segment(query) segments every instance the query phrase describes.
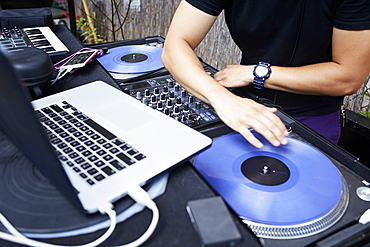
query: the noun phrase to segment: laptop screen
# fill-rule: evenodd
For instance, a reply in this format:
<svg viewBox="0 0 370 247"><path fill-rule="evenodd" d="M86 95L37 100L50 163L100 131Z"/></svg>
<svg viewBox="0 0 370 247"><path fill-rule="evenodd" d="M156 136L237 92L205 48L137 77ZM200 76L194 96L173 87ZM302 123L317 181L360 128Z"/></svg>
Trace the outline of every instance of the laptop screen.
<svg viewBox="0 0 370 247"><path fill-rule="evenodd" d="M22 85L22 83L10 60L6 51L0 49L0 73L1 77L0 82L0 129L29 160L33 164L37 167L44 176L78 209L84 211L75 191L71 184L52 147L46 135L35 114L26 90Z"/></svg>

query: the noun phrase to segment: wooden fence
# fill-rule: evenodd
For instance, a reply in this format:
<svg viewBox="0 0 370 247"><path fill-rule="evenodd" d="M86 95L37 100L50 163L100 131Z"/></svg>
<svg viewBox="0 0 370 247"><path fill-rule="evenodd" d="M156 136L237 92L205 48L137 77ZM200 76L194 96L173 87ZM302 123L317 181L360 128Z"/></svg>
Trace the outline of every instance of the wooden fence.
<svg viewBox="0 0 370 247"><path fill-rule="evenodd" d="M141 0L139 9L131 8L123 26L123 32L125 40L159 35L165 38L173 15L181 0ZM223 14L221 14L207 36L195 51L197 55L203 59L203 60L217 69L222 69L228 64L238 64L241 58L240 51L231 38L229 34L228 29L224 21ZM104 41L113 41L112 25L110 20L103 21L105 17L111 19L112 13L112 8L111 1L105 1L87 0L91 15L94 11L98 20L94 25L100 35L104 37ZM119 27L118 15L113 7L115 30L116 40L122 40L121 30L117 30ZM120 13L120 20L122 21L127 11L123 0L117 0L116 5ZM83 11L82 1L75 1L77 15L87 18Z"/></svg>
<svg viewBox="0 0 370 247"><path fill-rule="evenodd" d="M123 27L123 35L126 40L159 35L165 38L173 15L177 7L181 0L116 0L116 5L111 4L115 1L101 0L86 0L89 7L90 13L95 12L97 21L94 22L97 31L104 39L104 41L113 41L112 27L112 15L116 32L115 33L116 40L122 40L118 16L120 16L120 21L125 20ZM229 34L228 29L224 21L223 12L217 19L215 24L200 45L195 49L195 53L207 63L219 70L230 64L239 64L241 58L241 54L239 49L232 40ZM365 112L369 108L368 97L363 94L370 89L366 82L356 94L345 97L344 103L347 108L354 111L360 111ZM86 17L83 10L82 1L75 1L76 9L76 13L81 17ZM126 17L128 2L132 1L132 6L139 3L140 8L130 8ZM118 11L114 7L117 6Z"/></svg>

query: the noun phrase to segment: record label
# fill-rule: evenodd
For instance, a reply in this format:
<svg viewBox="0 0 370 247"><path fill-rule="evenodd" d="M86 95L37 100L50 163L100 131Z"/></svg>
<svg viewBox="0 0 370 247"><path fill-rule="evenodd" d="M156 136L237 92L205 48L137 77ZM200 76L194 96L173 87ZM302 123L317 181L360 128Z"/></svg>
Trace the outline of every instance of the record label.
<svg viewBox="0 0 370 247"><path fill-rule="evenodd" d="M290 177L290 172L288 168L284 163L277 159L271 157L265 156L258 156L250 158L243 162L241 166L241 170L244 176L250 180L258 184L267 185L277 185L285 183Z"/></svg>
<svg viewBox="0 0 370 247"><path fill-rule="evenodd" d="M275 147L268 142L258 133L253 133L264 145L262 149L255 148L238 133L223 136L214 140L212 146L208 149L196 156L193 163L195 167L238 215L243 219L263 224L282 226L291 225L297 225L313 221L326 215L333 210L341 199L343 188L342 177L338 170L328 157L313 147L299 140L288 137L288 144Z"/></svg>
<svg viewBox="0 0 370 247"><path fill-rule="evenodd" d="M108 53L97 58L106 70L112 73L127 74L145 73L153 71L162 68L164 66L161 60L162 48L158 47L142 45L129 45L125 46L121 46L109 49Z"/></svg>

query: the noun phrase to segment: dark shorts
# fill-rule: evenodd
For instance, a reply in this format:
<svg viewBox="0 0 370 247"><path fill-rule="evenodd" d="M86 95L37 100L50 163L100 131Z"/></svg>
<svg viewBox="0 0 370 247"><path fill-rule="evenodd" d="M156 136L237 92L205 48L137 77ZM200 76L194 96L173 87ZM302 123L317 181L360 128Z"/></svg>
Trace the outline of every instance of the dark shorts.
<svg viewBox="0 0 370 247"><path fill-rule="evenodd" d="M334 113L326 115L317 116L297 117L295 118L299 121L306 125L320 134L332 142L336 144L338 143L341 131L340 118L340 111Z"/></svg>

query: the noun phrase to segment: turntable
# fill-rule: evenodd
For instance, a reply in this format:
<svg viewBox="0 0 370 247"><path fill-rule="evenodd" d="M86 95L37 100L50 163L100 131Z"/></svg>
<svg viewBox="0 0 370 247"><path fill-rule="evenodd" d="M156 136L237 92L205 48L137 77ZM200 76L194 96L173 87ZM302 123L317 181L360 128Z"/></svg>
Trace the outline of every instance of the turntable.
<svg viewBox="0 0 370 247"><path fill-rule="evenodd" d="M153 46L145 45L128 45L122 46L114 47L108 50L108 53L98 58L98 60L109 73L116 79L123 79L131 77L140 75L158 70L164 67L164 66L161 60L162 47Z"/></svg>
<svg viewBox="0 0 370 247"><path fill-rule="evenodd" d="M361 214L370 208L369 188L368 183L337 161L311 145L294 133L290 134L288 145L275 147L270 144L258 133L253 133L265 146L260 150L248 143L239 133L233 133L216 138L210 148L195 157L193 165L230 207L266 246L304 246L312 244L341 229L356 223Z"/></svg>

